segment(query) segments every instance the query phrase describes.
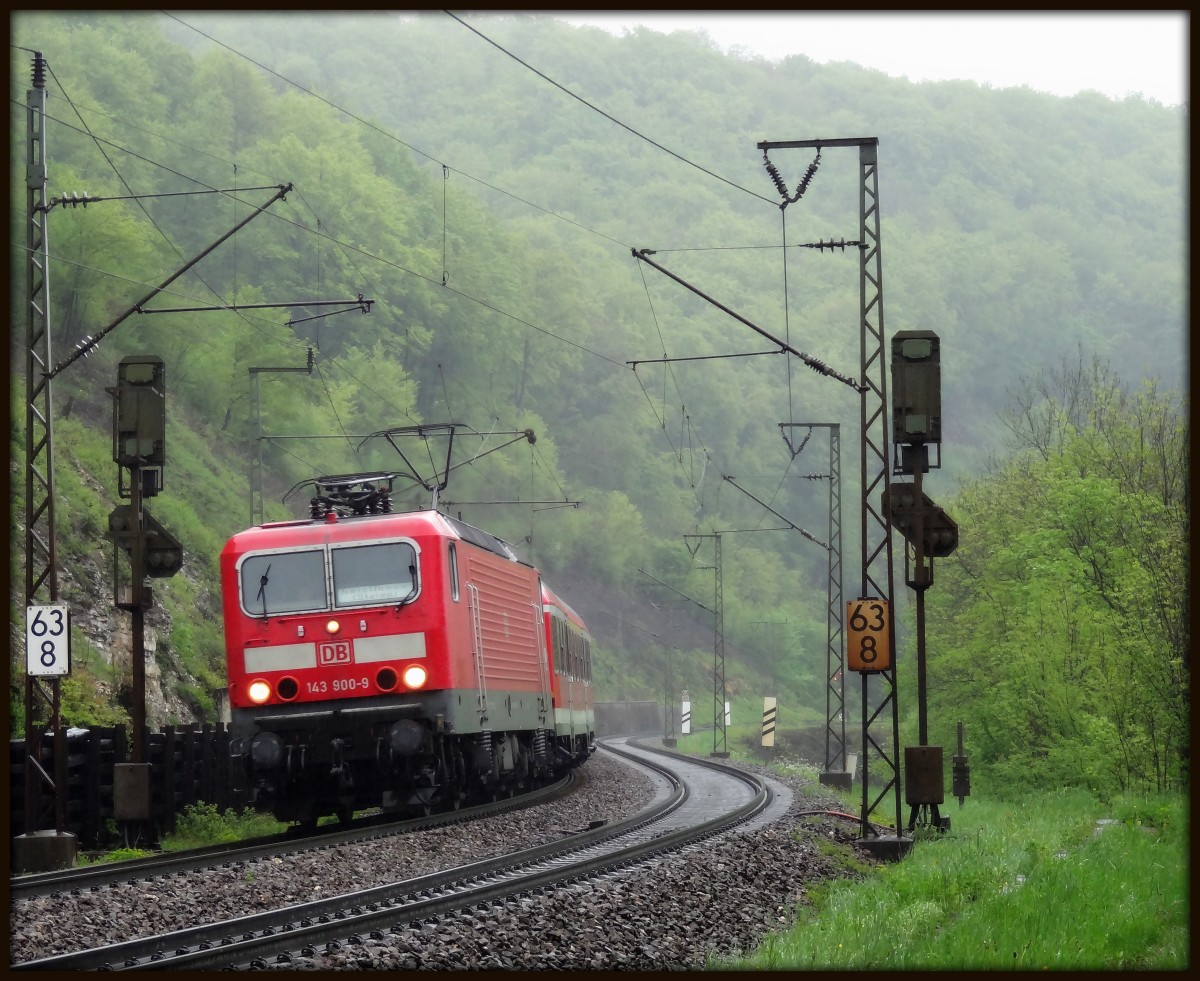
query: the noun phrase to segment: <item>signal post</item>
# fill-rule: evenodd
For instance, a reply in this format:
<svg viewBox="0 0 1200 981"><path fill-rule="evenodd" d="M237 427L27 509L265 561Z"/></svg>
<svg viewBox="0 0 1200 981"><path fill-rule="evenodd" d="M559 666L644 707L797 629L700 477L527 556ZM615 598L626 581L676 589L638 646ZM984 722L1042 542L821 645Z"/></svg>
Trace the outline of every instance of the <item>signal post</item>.
<svg viewBox="0 0 1200 981"><path fill-rule="evenodd" d="M883 493L882 508L892 526L905 537L905 580L916 593L917 680L919 737L918 746L905 747L905 798L911 809L908 827L910 832L919 824L947 831L950 820L941 816L938 808L944 801L943 747L928 745L925 642L925 592L933 583L933 558L951 555L958 543L957 524L921 490L924 472L940 466L941 424L940 387L940 340L933 331L898 331L892 338L891 367L893 399L892 431L894 475L913 475L912 483L893 482ZM957 786L960 767L965 773L965 760L961 746L955 760ZM935 463L930 460L930 450L935 451Z"/></svg>
<svg viewBox="0 0 1200 981"><path fill-rule="evenodd" d="M118 386L106 390L114 397L113 458L119 469L118 495L130 498L130 504L117 506L109 515L109 531L114 543L113 564L114 605L131 613L132 706L132 762L117 764L114 769L114 818L120 822L147 822L150 817L150 765L146 746L144 617L154 598L144 579L172 577L182 567L183 547L144 507L144 501L162 491L165 462L165 368L162 359L154 355L133 355L123 358L118 367ZM130 584L127 595L120 589L118 556L123 550L129 558Z"/></svg>

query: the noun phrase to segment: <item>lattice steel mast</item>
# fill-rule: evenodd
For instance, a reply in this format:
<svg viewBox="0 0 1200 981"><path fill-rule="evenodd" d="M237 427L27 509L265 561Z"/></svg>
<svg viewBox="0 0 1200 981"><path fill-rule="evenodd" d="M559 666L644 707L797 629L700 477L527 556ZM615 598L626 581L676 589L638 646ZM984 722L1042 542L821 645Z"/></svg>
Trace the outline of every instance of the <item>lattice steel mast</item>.
<svg viewBox="0 0 1200 981"><path fill-rule="evenodd" d="M45 60L40 52L33 53L32 88L27 92L26 135L26 225L25 522L25 605L35 605L42 597L52 604L58 603L58 577L55 526L51 380L49 368L52 364L46 191L48 180L45 140ZM43 686L43 681L25 673L25 830L28 835L37 829L40 781L55 788L55 824L58 834L65 829L64 796L58 792L65 780L65 741L60 730L60 678L48 678L49 692ZM42 736L47 726L38 722L42 703L50 704L50 729L56 740L56 773L53 781L41 767Z"/></svg>
<svg viewBox="0 0 1200 981"><path fill-rule="evenodd" d="M823 148L858 147L859 156L860 353L861 373L859 385L861 432L860 478L861 494L861 596L882 599L894 611L892 546L889 524L879 502L888 491L890 471L884 336L882 265L878 181L878 137L759 142L759 150L798 148ZM896 697L896 668L894 659L887 670L878 672L884 691L878 705L869 711L869 674L862 673L863 718L862 722L863 792L861 831L863 839L875 838L867 817L889 792L894 792L896 837L900 845L901 818L898 715ZM869 800L869 750L875 749L887 779L873 802ZM891 752L876 738L891 708ZM888 616L889 649L895 651L894 616Z"/></svg>

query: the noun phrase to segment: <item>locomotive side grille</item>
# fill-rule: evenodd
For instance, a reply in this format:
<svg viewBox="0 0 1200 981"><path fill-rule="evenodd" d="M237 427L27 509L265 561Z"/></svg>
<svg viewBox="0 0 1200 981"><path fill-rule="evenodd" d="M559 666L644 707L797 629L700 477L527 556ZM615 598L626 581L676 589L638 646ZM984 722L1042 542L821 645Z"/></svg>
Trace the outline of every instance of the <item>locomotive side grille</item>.
<svg viewBox="0 0 1200 981"><path fill-rule="evenodd" d="M469 573L479 591L479 612L484 670L488 688L515 685L533 688L540 688L538 622L528 611L540 592L535 576L514 576L514 570L522 567L478 553L470 555Z"/></svg>

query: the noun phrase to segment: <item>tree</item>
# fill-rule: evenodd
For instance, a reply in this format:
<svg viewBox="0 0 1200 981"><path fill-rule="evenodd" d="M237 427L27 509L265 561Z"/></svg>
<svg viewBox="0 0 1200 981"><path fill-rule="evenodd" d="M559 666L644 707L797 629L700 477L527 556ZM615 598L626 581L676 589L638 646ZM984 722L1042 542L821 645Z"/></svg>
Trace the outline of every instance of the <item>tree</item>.
<svg viewBox="0 0 1200 981"><path fill-rule="evenodd" d="M1004 786L1046 787L1082 783L1101 795L1124 789L1185 788L1189 781L1190 643L1186 585L1186 436L1178 399L1147 384L1137 396L1127 394L1102 362L1046 373L1026 386L1007 418L1018 451L1007 463L964 487L948 506L960 526L960 547L945 565L929 624L931 717L966 719L976 730L975 745L982 770Z"/></svg>

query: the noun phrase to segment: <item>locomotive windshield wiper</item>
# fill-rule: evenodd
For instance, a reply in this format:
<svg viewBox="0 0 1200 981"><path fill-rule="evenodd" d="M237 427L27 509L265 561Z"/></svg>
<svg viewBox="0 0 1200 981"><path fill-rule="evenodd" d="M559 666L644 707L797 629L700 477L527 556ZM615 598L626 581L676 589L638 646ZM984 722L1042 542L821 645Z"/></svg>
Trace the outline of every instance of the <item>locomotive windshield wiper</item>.
<svg viewBox="0 0 1200 981"><path fill-rule="evenodd" d="M412 586L408 595L398 602L396 608L398 611L415 600L418 591L417 572L416 564L409 564L410 577L412 581Z"/></svg>
<svg viewBox="0 0 1200 981"><path fill-rule="evenodd" d="M266 589L269 579L269 573L272 565L270 562L260 579L260 587L256 598L262 601L262 615L265 620L268 616L266 594Z"/></svg>

